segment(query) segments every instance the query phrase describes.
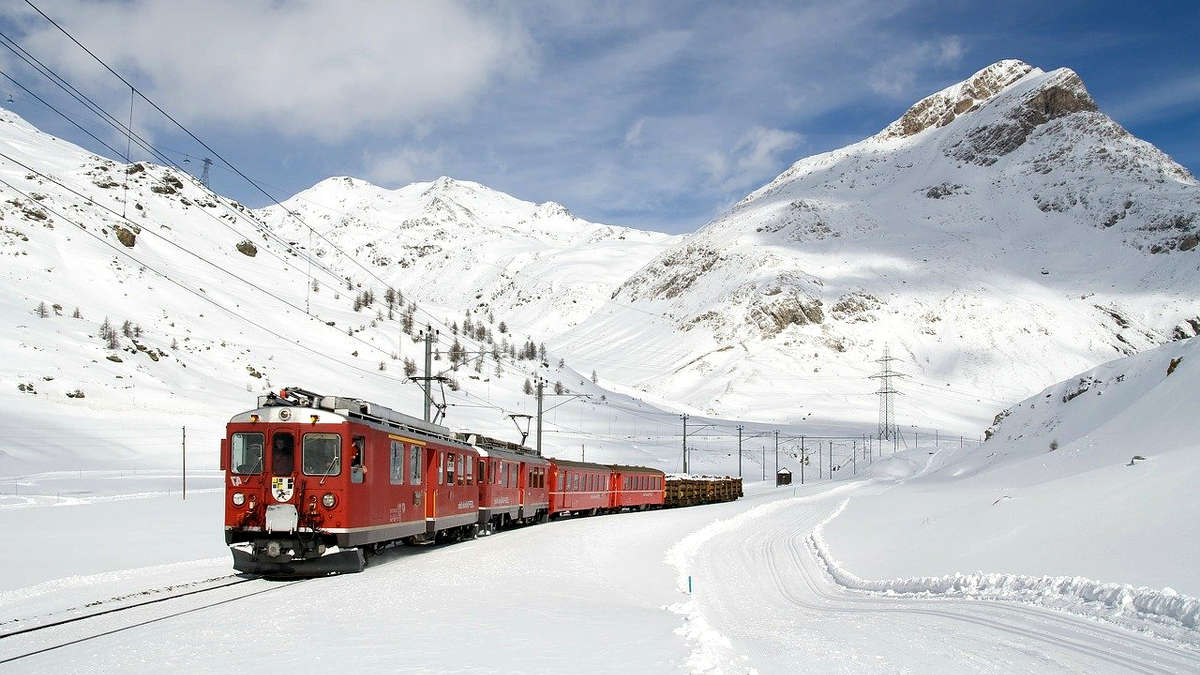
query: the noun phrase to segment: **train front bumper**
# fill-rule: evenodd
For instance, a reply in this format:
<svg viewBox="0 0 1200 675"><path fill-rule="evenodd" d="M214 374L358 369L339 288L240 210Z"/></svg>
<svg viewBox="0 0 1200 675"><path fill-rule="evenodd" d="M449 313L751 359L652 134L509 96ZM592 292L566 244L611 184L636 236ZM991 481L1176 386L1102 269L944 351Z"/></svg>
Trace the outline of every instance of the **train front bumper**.
<svg viewBox="0 0 1200 675"><path fill-rule="evenodd" d="M258 541L248 545L235 545L230 547L234 569L243 573L274 577L309 577L340 573L354 573L362 571L365 566L365 558L361 549L354 548L334 551L310 557L296 557L293 552L302 550L298 543L285 540L271 539Z"/></svg>

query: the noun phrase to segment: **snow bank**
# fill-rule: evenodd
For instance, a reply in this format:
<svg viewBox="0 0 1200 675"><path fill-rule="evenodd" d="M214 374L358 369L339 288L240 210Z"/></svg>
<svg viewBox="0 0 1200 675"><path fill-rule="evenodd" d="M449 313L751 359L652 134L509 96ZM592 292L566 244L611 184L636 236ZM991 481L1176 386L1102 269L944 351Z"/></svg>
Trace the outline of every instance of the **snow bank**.
<svg viewBox="0 0 1200 675"><path fill-rule="evenodd" d="M1184 627L1193 631L1200 631L1200 599L1180 594L1169 588L1159 590L1116 583L1107 583L1076 576L1038 576L998 573L982 573L900 578L885 580L866 580L845 569L832 554L823 537L824 526L842 513L848 503L848 498L806 538L809 548L835 581L842 586L854 590L895 595L955 597L1026 602L1124 623L1121 619L1135 618Z"/></svg>

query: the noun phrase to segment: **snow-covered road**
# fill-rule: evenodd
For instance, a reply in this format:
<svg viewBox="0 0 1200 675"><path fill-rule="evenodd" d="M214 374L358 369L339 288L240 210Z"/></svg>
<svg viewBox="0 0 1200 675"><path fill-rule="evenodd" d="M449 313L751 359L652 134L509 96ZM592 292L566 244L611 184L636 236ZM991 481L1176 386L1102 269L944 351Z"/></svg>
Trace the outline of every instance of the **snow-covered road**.
<svg viewBox="0 0 1200 675"><path fill-rule="evenodd" d="M686 609L690 621L701 625L690 632L692 650L689 665L693 670L780 673L803 670L819 672L1027 672L1062 671L1085 672L1194 672L1200 669L1200 651L1091 619L1018 603L985 600L888 596L851 591L836 584L807 542L813 530L835 513L848 494L885 488L865 483L758 506L725 523L715 523L694 536L706 539L683 557L697 591Z"/></svg>

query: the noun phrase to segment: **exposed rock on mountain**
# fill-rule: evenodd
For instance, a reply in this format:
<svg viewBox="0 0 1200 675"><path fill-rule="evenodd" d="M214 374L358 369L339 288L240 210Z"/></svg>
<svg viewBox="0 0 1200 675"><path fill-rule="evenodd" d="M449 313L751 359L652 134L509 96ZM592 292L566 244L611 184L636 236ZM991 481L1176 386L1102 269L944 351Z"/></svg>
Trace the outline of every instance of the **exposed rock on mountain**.
<svg viewBox="0 0 1200 675"><path fill-rule="evenodd" d="M606 310L562 339L559 347L585 354L664 398L678 397L710 410L750 410L756 391L792 392L816 410L832 410L835 399L819 400L821 391L873 391L866 379L886 343L903 358L902 368L915 377L903 403L924 407L926 419L955 406L920 398L925 386L961 391L962 411L985 401L1018 398L1084 367L1171 340L1182 320L1199 310L1200 187L1188 171L1099 111L1078 75L1067 68L1046 72L1015 60L998 62L916 104L879 133L851 146L802 159L687 239L664 252L623 283ZM652 313L662 327L639 342L607 346L600 337ZM863 416L874 416L874 400L858 400ZM800 407L789 401L780 414L794 419ZM647 368L651 354L667 360L661 369Z"/></svg>

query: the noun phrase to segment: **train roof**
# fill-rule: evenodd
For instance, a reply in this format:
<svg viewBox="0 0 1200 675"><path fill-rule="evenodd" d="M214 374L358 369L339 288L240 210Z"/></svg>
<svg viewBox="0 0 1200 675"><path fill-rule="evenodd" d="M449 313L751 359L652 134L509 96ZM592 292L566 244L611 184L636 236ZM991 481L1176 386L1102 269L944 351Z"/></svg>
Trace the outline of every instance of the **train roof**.
<svg viewBox="0 0 1200 675"><path fill-rule="evenodd" d="M477 449L482 456L497 457L539 464L548 464L549 460L539 454L532 448L508 441L466 432L459 432L454 435L461 441Z"/></svg>
<svg viewBox="0 0 1200 675"><path fill-rule="evenodd" d="M661 475L665 476L665 472L650 467L626 465L607 465L617 471L630 473L634 472Z"/></svg>
<svg viewBox="0 0 1200 675"><path fill-rule="evenodd" d="M261 420L270 422L309 421L311 414L317 414L322 422L356 421L372 425L387 431L421 435L456 444L464 444L457 436L446 427L428 422L375 403L356 398L336 396L325 396L296 387L282 389L279 394L271 393L258 397L258 408L235 416L229 422L249 422L252 415L257 414Z"/></svg>
<svg viewBox="0 0 1200 675"><path fill-rule="evenodd" d="M550 460L559 465L588 470L594 470L615 471L625 473L642 473L656 475L666 475L663 471L649 467L626 465L602 464L552 458Z"/></svg>
<svg viewBox="0 0 1200 675"><path fill-rule="evenodd" d="M601 470L608 471L612 469L609 465L570 460L566 460L553 458L549 460L558 465L587 470Z"/></svg>

